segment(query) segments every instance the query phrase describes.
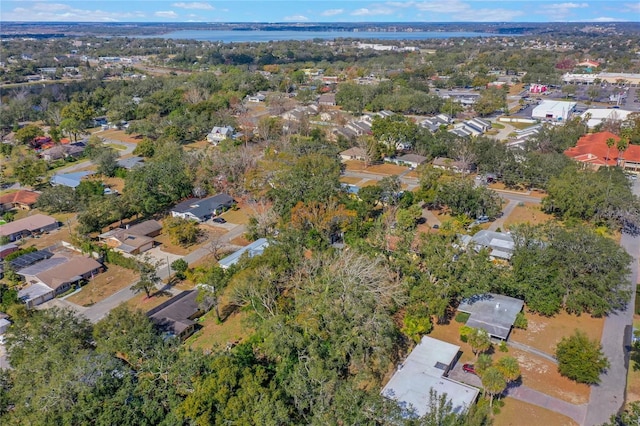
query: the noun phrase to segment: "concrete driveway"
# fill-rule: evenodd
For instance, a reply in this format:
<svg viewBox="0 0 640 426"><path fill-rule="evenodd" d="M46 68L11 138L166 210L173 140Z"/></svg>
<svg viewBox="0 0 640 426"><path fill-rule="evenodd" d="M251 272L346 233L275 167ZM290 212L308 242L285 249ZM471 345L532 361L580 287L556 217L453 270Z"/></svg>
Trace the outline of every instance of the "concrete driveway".
<svg viewBox="0 0 640 426"><path fill-rule="evenodd" d="M166 252L162 250L162 246L157 246L149 250L138 256L137 255L137 259L141 260L147 255L152 259L157 262L161 262L162 266L158 270L168 269L167 267L173 262L183 257L183 256L170 253Z"/></svg>

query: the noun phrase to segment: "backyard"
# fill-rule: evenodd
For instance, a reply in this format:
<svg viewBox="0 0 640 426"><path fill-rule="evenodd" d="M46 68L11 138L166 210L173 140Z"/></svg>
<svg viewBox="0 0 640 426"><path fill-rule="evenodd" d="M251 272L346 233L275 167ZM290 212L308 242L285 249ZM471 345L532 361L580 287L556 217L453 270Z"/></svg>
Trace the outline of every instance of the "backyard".
<svg viewBox="0 0 640 426"><path fill-rule="evenodd" d="M509 216L505 218L504 223L505 228L509 228L511 225L525 223L536 225L546 222L553 219L553 216L542 212L538 203L527 202L518 204L513 210Z"/></svg>
<svg viewBox="0 0 640 426"><path fill-rule="evenodd" d="M520 426L524 424L523 419L535 419L535 423L541 425L566 426L577 426L578 424L568 417L564 416L552 411L511 398L504 400L504 406L500 409L500 413L494 416L493 426Z"/></svg>
<svg viewBox="0 0 640 426"><path fill-rule="evenodd" d="M67 298L68 301L82 306L90 306L110 296L120 290L133 284L137 277L137 273L131 270L115 265L109 265L107 271L96 276L78 292Z"/></svg>

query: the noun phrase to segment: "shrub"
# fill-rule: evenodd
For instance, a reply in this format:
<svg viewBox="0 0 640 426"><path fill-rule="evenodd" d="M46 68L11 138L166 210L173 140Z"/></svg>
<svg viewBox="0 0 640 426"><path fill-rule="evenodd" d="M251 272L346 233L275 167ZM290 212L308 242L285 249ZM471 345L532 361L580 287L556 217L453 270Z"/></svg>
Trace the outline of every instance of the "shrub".
<svg viewBox="0 0 640 426"><path fill-rule="evenodd" d="M455 317L455 321L459 323L465 324L468 320L471 314L463 312L458 312Z"/></svg>
<svg viewBox="0 0 640 426"><path fill-rule="evenodd" d="M525 316L524 312L519 312L516 317L514 323L514 327L521 329L526 330L528 326L528 321Z"/></svg>
<svg viewBox="0 0 640 426"><path fill-rule="evenodd" d="M502 341L499 345L499 350L502 352L508 352L508 347L505 341Z"/></svg>
<svg viewBox="0 0 640 426"><path fill-rule="evenodd" d="M460 337L461 341L465 342L465 344L468 340L468 336L475 330L473 328L465 325L466 326L462 326L459 331L460 333Z"/></svg>
<svg viewBox="0 0 640 426"><path fill-rule="evenodd" d="M602 345L596 340L589 340L588 336L583 332L576 330L572 336L563 338L556 348L556 357L558 361L558 369L561 375L567 377L580 383L591 384L596 384L600 382L599 377L603 370L609 367L609 362L602 352Z"/></svg>

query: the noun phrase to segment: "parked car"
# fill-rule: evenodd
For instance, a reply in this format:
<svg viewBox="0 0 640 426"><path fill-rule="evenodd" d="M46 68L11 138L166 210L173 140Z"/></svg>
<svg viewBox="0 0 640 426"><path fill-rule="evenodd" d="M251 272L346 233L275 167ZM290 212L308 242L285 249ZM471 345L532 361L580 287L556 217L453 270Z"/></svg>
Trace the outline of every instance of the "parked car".
<svg viewBox="0 0 640 426"><path fill-rule="evenodd" d="M212 221L215 223L223 224L227 222L226 221L225 219L220 217L217 217L212 219Z"/></svg>
<svg viewBox="0 0 640 426"><path fill-rule="evenodd" d="M463 367L463 371L468 373L475 374L476 374L476 372L473 364L464 364Z"/></svg>
<svg viewBox="0 0 640 426"><path fill-rule="evenodd" d="M439 229L439 225L438 224L434 224L432 228L435 229Z"/></svg>

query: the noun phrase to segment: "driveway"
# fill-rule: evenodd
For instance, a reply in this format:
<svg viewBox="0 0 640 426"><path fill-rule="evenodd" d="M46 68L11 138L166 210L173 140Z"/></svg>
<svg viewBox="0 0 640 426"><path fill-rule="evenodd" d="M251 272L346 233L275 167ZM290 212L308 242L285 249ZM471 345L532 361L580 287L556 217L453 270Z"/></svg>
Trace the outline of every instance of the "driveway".
<svg viewBox="0 0 640 426"><path fill-rule="evenodd" d="M630 276L632 297L624 310L608 315L605 320L601 341L604 354L609 360L610 366L600 378L601 383L592 387L585 424L589 426L604 424L612 415L617 414L624 404L627 374L629 366L629 353L631 345L631 335L635 295L638 279L638 263L640 256L640 237L634 237L623 233L620 244L633 258ZM635 181L633 187L633 193L640 196L640 183Z"/></svg>

